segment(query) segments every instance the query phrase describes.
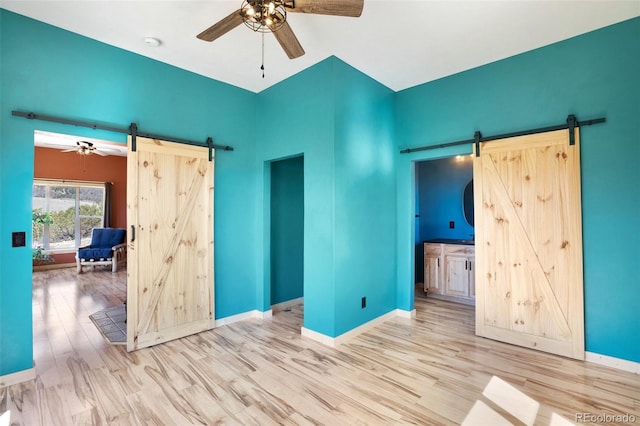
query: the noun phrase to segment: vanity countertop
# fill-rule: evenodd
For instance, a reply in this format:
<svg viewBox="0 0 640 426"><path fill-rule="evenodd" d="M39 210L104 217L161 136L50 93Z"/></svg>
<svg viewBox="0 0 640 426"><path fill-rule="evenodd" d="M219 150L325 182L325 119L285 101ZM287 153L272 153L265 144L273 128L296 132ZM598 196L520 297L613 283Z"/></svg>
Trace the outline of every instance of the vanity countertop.
<svg viewBox="0 0 640 426"><path fill-rule="evenodd" d="M448 239L444 238L442 239L434 239L426 240L423 242L428 243L438 243L449 244L468 245L474 245L475 241L474 240L454 239Z"/></svg>

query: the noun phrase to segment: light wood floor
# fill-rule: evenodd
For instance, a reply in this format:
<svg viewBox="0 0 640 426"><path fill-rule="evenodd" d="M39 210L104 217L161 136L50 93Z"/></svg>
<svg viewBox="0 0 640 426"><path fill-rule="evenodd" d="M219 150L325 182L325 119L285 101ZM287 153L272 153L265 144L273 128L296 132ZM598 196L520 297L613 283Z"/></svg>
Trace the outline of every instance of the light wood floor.
<svg viewBox="0 0 640 426"><path fill-rule="evenodd" d="M393 319L335 349L301 337L302 306L276 313L272 319L244 321L155 347L128 354L122 346L108 346L89 319L89 314L125 301L125 272L96 271L77 276L74 269L34 273L33 307L36 380L0 389L0 416L10 410L10 424L41 425L104 424L228 424L247 425L292 424L355 425L416 424L466 424L527 424L558 425L577 423L576 413L634 415L640 424L640 377L634 374L515 347L474 336L473 307L416 297L417 319Z"/></svg>

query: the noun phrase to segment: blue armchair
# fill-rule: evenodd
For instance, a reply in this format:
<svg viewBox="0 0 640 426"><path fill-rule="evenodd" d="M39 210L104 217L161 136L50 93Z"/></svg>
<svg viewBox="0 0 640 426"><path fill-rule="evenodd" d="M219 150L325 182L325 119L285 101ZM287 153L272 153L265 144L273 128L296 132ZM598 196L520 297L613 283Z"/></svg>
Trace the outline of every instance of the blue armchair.
<svg viewBox="0 0 640 426"><path fill-rule="evenodd" d="M122 228L95 228L92 232L91 244L87 246L79 247L76 253L76 258L77 272L82 274L82 266L110 265L114 274L117 270L118 264L126 260L126 230Z"/></svg>

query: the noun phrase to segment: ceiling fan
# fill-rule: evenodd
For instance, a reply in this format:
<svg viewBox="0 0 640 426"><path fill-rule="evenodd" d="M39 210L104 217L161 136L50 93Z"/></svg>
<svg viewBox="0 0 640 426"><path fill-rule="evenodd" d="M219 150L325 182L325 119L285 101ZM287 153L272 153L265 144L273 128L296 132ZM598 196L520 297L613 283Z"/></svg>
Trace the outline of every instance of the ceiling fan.
<svg viewBox="0 0 640 426"><path fill-rule="evenodd" d="M88 141L77 141L76 143L77 147L61 151L64 152L75 152L81 155L86 156L92 154L97 154L101 156L105 156L109 154L103 152L95 147L93 143Z"/></svg>
<svg viewBox="0 0 640 426"><path fill-rule="evenodd" d="M287 21L287 12L356 17L361 15L365 0L244 0L240 9L235 11L201 33L196 36L200 39L211 42L243 23L254 31L261 32L272 32L279 43L289 58L293 59L302 56L305 52Z"/></svg>

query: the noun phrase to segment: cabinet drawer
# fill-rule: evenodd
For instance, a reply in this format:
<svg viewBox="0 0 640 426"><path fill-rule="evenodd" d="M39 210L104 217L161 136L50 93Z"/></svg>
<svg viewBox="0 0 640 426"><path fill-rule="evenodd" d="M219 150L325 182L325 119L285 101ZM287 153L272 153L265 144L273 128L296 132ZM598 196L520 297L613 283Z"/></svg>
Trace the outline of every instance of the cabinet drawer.
<svg viewBox="0 0 640 426"><path fill-rule="evenodd" d="M442 252L442 245L438 243L424 243L424 254L427 255L432 255L439 256Z"/></svg>
<svg viewBox="0 0 640 426"><path fill-rule="evenodd" d="M463 256L467 256L469 255L473 256L475 253L475 247L473 246L463 245L448 244L444 245L444 254L450 254Z"/></svg>

